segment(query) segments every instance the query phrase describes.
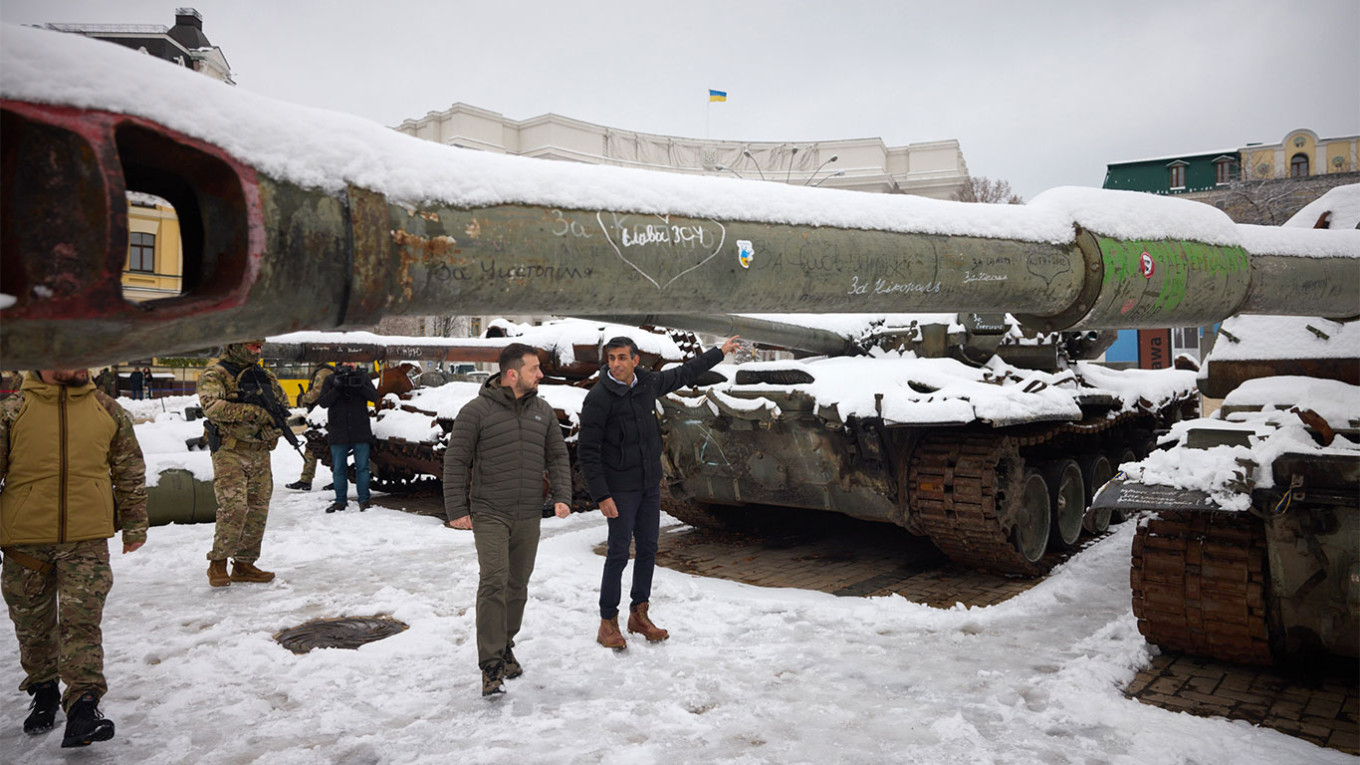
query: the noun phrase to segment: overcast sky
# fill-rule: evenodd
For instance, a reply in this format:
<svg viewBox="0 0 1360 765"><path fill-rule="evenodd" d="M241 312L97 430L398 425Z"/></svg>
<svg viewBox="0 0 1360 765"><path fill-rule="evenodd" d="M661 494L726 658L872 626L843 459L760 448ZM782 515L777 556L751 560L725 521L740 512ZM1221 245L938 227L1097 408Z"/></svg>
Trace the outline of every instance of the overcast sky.
<svg viewBox="0 0 1360 765"><path fill-rule="evenodd" d="M348 112L392 126L461 101L521 120L549 112L617 128L689 137L716 139L802 141L879 137L890 146L954 138L959 141L971 174L1007 179L1026 199L1058 185L1100 186L1107 162L1279 142L1289 130L1305 126L1323 137L1360 134L1360 0L921 2L709 2L492 2L180 0L203 14L205 35L225 53L239 88L293 102ZM172 24L176 3L146 0L0 0L0 19L8 23L58 22ZM727 103L708 105L708 88L728 91Z"/></svg>

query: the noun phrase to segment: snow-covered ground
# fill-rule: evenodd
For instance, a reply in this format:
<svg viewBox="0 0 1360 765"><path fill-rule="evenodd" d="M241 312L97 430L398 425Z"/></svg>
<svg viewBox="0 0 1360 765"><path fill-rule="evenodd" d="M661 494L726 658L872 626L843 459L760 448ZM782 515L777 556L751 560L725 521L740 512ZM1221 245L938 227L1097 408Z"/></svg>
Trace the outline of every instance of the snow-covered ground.
<svg viewBox="0 0 1360 765"><path fill-rule="evenodd" d="M658 646L635 640L618 655L595 644L597 585L603 561L592 550L607 534L598 513L547 520L517 654L527 669L501 699L481 698L473 635L477 569L472 534L445 528L435 519L384 509L326 515L329 492L296 493L280 488L300 470L299 456L282 448L273 453L276 488L261 564L280 575L272 584L210 589L204 576L211 525L153 527L148 545L132 555L112 555L116 581L103 623L110 691L100 706L118 724L117 738L74 753L59 750L60 731L30 738L20 728L27 697L14 690L22 678L13 637L0 640L0 762L177 763L862 763L1030 763L1227 764L1354 763L1351 756L1250 724L1174 713L1126 699L1120 691L1152 656L1130 613L1128 558L1133 524L1124 524L1030 590L998 606L936 610L898 597L848 598L799 590L762 588L657 569L652 612L673 637ZM355 650L326 649L296 656L272 641L273 633L317 617L388 614L411 625L409 631ZM143 443L174 443L163 431L183 425L165 417L138 427Z"/></svg>

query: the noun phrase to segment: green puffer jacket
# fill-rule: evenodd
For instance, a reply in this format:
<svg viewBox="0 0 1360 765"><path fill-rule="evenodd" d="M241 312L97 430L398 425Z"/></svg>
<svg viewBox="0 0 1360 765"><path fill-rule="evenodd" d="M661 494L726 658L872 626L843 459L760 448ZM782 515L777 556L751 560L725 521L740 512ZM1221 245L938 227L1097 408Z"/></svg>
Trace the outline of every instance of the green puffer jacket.
<svg viewBox="0 0 1360 765"><path fill-rule="evenodd" d="M147 530L145 464L129 416L116 402L89 383L76 387L48 384L31 372L24 381L20 393L2 402L0 414L0 545L51 544L108 538L121 529L124 544L145 542Z"/></svg>
<svg viewBox="0 0 1360 765"><path fill-rule="evenodd" d="M456 417L445 454L443 473L444 502L447 518L453 520L472 513L494 515L506 518L539 517L544 505L544 471L548 472L553 502L570 504L572 495L571 473L568 454L558 421L551 406L534 392L516 400L509 389L501 387L499 373L484 384L477 398L467 404ZM471 499L468 494L469 466L471 470Z"/></svg>

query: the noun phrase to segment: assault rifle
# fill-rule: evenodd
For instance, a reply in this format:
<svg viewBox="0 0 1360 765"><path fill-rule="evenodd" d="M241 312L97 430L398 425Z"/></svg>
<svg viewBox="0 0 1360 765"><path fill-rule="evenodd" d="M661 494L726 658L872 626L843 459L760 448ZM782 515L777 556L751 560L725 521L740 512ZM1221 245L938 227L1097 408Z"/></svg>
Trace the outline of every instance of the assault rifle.
<svg viewBox="0 0 1360 765"><path fill-rule="evenodd" d="M251 365L242 371L237 378L237 392L232 398L235 402L259 406L268 413L275 427L282 431L282 435L293 448L304 457L300 441L288 423L290 411L274 398L268 376L259 366Z"/></svg>

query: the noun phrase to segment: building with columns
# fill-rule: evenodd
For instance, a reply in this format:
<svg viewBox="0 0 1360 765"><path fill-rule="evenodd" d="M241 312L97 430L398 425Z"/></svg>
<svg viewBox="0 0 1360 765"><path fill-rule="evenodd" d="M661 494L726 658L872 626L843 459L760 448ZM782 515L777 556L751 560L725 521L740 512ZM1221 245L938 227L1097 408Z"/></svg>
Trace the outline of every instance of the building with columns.
<svg viewBox="0 0 1360 765"><path fill-rule="evenodd" d="M468 104L456 103L445 110L402 122L396 131L444 144L504 154L699 175L731 174L750 179L881 193L904 193L949 200L968 180L968 169L957 140L951 139L889 147L879 137L817 141L731 141L667 136L598 125L554 114L546 114L519 121Z"/></svg>

